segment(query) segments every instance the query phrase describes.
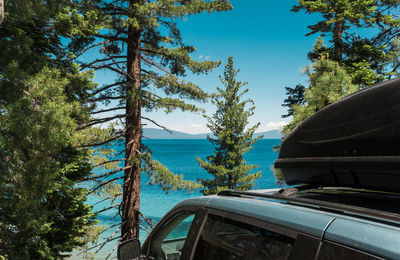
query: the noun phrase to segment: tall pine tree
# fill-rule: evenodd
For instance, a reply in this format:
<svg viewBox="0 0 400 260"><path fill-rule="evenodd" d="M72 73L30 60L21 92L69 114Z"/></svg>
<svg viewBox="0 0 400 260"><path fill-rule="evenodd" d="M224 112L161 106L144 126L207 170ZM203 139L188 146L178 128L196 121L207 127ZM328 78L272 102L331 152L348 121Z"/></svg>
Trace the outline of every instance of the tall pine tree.
<svg viewBox="0 0 400 260"><path fill-rule="evenodd" d="M242 100L244 94L248 93L248 89L240 90L248 83L235 80L239 70L235 70L232 56L230 56L224 71L224 77L220 76L220 79L225 88L218 88L217 97L212 100L217 109L212 117L207 117L208 121L208 127L217 138L208 137L208 139L215 147L215 154L207 157L207 161L197 157L200 166L213 176L213 179L200 179L199 181L206 189L201 191L204 195L215 194L225 189L248 190L252 188L255 180L261 176L261 172L249 173L254 169L258 167L257 165L248 165L242 156L252 149L252 145L258 141L262 136L253 139L254 132L259 125L259 123L247 129L248 119L254 112L255 107L245 108L250 104L254 104L251 99Z"/></svg>
<svg viewBox="0 0 400 260"><path fill-rule="evenodd" d="M184 44L177 23L193 14L230 10L231 6L228 0L215 0L211 1L199 0L184 1L180 0L136 0L110 1L91 0L87 1L78 1L81 5L80 10L70 10L70 15L61 17L57 21L60 25L67 28L78 21L81 25L79 29L70 32L81 37L71 43L71 47L78 43L87 43L86 47L75 48L74 53L76 57L89 50L97 49L103 57L89 61L82 59L82 69L108 70L118 76L115 82L101 86L92 93L92 97L87 99L88 103L97 105L96 116L82 130L87 131L91 127L120 120L120 126L110 128L110 132L101 138L93 139L95 145L106 144L115 140L124 140L124 158L118 160L124 162L123 168L116 164L114 169L91 178L96 184L92 191L98 191L113 184L113 190L117 190L119 185L117 180L123 179L121 214L122 220L121 239L125 240L139 236L140 210L140 195L141 171L147 172L154 183L161 185L165 190L180 188L192 189L199 187L195 183L184 181L182 176L174 175L164 166L151 158L150 152L142 145L142 120L158 125L158 123L142 115L142 111L163 110L167 113L177 109L184 111L202 111L196 105L184 101L185 99L204 102L209 96L194 84L180 79L189 71L195 74L205 73L219 66L219 62L206 61L200 62L193 60L191 55L196 49L192 46Z"/></svg>

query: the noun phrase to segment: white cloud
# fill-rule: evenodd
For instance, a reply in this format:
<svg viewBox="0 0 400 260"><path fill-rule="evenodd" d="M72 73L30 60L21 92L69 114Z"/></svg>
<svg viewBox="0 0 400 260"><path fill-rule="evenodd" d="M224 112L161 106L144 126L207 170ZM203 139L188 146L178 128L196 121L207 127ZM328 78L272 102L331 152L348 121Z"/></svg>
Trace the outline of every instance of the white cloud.
<svg viewBox="0 0 400 260"><path fill-rule="evenodd" d="M192 134L198 134L209 133L211 132L207 127L205 124L198 124L194 123L196 124L186 125L176 125L167 127L169 128L169 129L181 132ZM261 124L259 128L257 128L256 132L263 132L273 130L281 130L287 123L288 122L281 121L279 122L270 122L263 124Z"/></svg>
<svg viewBox="0 0 400 260"><path fill-rule="evenodd" d="M262 124L257 128L256 132L262 132L274 130L280 130L288 123L283 121L279 121L281 122L270 122L263 124Z"/></svg>
<svg viewBox="0 0 400 260"><path fill-rule="evenodd" d="M210 130L205 126L207 125L197 124L192 124L190 125L180 125L170 126L169 129L181 132L192 134L210 133Z"/></svg>

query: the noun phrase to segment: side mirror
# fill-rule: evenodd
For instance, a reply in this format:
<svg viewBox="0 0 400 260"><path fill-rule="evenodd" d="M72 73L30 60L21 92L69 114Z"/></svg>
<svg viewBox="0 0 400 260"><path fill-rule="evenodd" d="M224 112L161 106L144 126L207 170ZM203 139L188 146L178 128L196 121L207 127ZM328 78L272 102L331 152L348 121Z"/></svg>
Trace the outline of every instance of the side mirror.
<svg viewBox="0 0 400 260"><path fill-rule="evenodd" d="M139 260L140 258L140 243L139 239L135 238L123 242L119 244L118 248L117 255L118 260Z"/></svg>

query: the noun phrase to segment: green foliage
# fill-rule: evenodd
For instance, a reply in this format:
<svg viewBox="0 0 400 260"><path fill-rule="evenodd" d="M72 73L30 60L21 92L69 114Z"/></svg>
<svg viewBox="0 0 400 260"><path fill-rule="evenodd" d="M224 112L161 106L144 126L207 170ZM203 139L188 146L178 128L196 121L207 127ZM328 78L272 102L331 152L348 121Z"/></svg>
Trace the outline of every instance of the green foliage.
<svg viewBox="0 0 400 260"><path fill-rule="evenodd" d="M95 224L94 215L91 211L91 207L85 204L87 194L87 190L78 186L79 182L89 175L92 168L89 161L89 153L87 149L77 147L78 136L76 134L77 127L89 118L90 106L82 106L81 99L87 95L87 91L96 86L91 83L92 72L80 73L77 66L68 57L68 52L61 43L62 34L53 27L51 21L68 1L27 1L6 1L7 18L0 28L0 103L0 254L10 259L63 259L75 248L84 246L85 229Z"/></svg>
<svg viewBox="0 0 400 260"><path fill-rule="evenodd" d="M253 104L253 101L249 99L242 101L243 95L248 92L248 88L242 91L240 89L248 83L236 81L236 77L239 70L234 70L233 58L229 57L227 65L225 66L224 77L220 76L220 80L225 87L224 89L218 88L218 96L211 101L216 105L217 109L212 118L208 117L208 127L216 137L215 139L208 137L209 141L215 145L215 154L207 157L207 161L197 157L199 165L215 178L211 179L200 179L199 181L206 189L201 191L205 195L214 194L226 189L247 190L251 189L254 185L254 181L260 177L261 172L249 173L259 166L253 165L247 165L242 155L249 151L254 143L262 137L253 138L252 136L259 123L247 129L248 119L253 113L255 107L245 108L249 104Z"/></svg>
<svg viewBox="0 0 400 260"><path fill-rule="evenodd" d="M304 104L295 104L291 107L293 110L293 118L291 122L283 128L283 132L287 135L298 125L307 118L316 112L330 104L360 89L357 85L352 84L352 80L344 68L341 67L337 62L330 60L326 57L322 56L319 60L314 63L311 68L307 67L306 72L310 86L304 90Z"/></svg>
<svg viewBox="0 0 400 260"><path fill-rule="evenodd" d="M63 258L63 253L71 252L74 247L83 246L79 239L84 235L83 228L94 223L94 217L91 211L91 207L85 204L87 190L76 186L77 181L81 180L90 173L91 167L87 160L89 155L88 151L75 148L74 134L77 124L72 115L80 113L78 102L68 101L64 93L64 88L68 85L68 81L55 70L45 69L25 82L17 82L21 90L17 99L8 101L6 105L1 107L0 124L1 139L0 144L2 163L0 171L0 218L4 236L1 240L2 244L0 248L12 259L26 258L45 259Z"/></svg>
<svg viewBox="0 0 400 260"><path fill-rule="evenodd" d="M294 113L293 109L291 108L295 105L303 105L305 101L304 98L304 92L305 88L303 85L299 84L294 87L296 88L285 87L287 97L282 105L283 106L288 108L288 110L287 114L283 115L282 114L282 118L286 118L293 115Z"/></svg>
<svg viewBox="0 0 400 260"><path fill-rule="evenodd" d="M319 33L322 36L331 35L331 41L332 45L328 47L323 46L322 37L317 42L314 49L309 54L309 58L314 62L321 56L329 55L330 58L345 66L354 84L358 84L365 87L390 77L398 72L399 67L396 62L399 53L399 49L395 43L400 35L400 22L398 14L399 0L382 1L372 0L342 0L338 1L320 0L299 0L297 5L291 10L296 12L303 10L307 13L320 13L323 19L316 24L307 27L311 30L307 35ZM364 35L360 28L375 28Z"/></svg>
<svg viewBox="0 0 400 260"><path fill-rule="evenodd" d="M173 190L178 190L183 189L188 191L192 191L203 187L199 184L192 181L188 181L184 180L183 174L178 175L173 173L165 166L159 162L155 160L150 160L152 161L147 161L146 165L143 167L145 172L147 172L150 178L150 182L148 184L152 185L156 184L162 187L163 191L167 192Z"/></svg>

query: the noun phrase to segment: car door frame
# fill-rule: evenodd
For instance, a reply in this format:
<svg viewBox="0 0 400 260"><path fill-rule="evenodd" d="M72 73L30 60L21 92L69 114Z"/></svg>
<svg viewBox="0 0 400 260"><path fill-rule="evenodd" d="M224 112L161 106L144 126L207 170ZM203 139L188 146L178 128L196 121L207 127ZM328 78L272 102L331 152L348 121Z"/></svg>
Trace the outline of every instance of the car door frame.
<svg viewBox="0 0 400 260"><path fill-rule="evenodd" d="M141 252L146 255L145 259L149 259L149 256L152 240L154 236L164 225L167 222L178 214L185 212L191 212L195 215L191 225L186 238L182 252L181 259L189 259L189 257L198 240L198 234L205 222L206 217L207 213L207 209L203 207L197 207L185 206L174 209L169 212L158 222L156 226L151 232L143 244Z"/></svg>
<svg viewBox="0 0 400 260"><path fill-rule="evenodd" d="M231 212L228 212L210 208L202 208L201 215L199 219L199 223L193 231L196 233L191 234L190 240L191 238L190 245L188 242L188 247L186 247L186 242L185 245L186 249L185 256L190 256L182 259L187 259L192 260L194 256L198 242L200 238L202 230L207 220L208 215L214 215L226 218L232 220L250 225L270 231L286 236L293 238L294 240L293 248L291 252L289 259L298 259L294 254L300 253L301 249L306 245L310 251L303 255L305 258L302 259L314 259L318 252L318 247L321 241L321 237L317 237L291 228L261 220L253 218L243 215ZM192 252L188 252L189 249Z"/></svg>
<svg viewBox="0 0 400 260"><path fill-rule="evenodd" d="M253 218L244 215L203 207L184 206L172 210L165 215L151 232L143 244L142 252L146 252L146 259L149 259L149 255L151 243L154 236L164 225L168 221L180 213L187 212L191 212L194 214L194 218L185 241L184 247L182 251L181 259L187 259L192 260L194 256L198 242L200 238L202 230L206 222L208 215L210 214L219 216L250 225L261 228L293 238L295 240L293 246L292 252L297 253L296 251L303 247L305 243L312 246L309 247L310 252L308 252L309 259L314 259L318 252L317 247L321 240L321 237L317 237L294 229L266 221ZM301 247L297 245L301 243ZM288 259L296 259L290 257Z"/></svg>

